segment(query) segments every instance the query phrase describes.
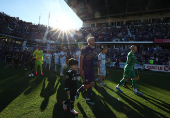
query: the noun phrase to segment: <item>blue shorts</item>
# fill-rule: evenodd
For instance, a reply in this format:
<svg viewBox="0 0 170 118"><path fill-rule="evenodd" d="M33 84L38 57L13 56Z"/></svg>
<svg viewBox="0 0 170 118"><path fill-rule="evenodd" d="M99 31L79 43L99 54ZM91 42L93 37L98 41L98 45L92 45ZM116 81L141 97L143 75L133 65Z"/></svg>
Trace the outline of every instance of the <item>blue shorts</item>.
<svg viewBox="0 0 170 118"><path fill-rule="evenodd" d="M106 70L101 68L100 71L102 72L100 74L98 73L99 76L106 76Z"/></svg>
<svg viewBox="0 0 170 118"><path fill-rule="evenodd" d="M94 70L86 70L88 69L84 70L84 75L85 79L83 83L86 84L91 84L89 83L94 82L95 78L94 74Z"/></svg>

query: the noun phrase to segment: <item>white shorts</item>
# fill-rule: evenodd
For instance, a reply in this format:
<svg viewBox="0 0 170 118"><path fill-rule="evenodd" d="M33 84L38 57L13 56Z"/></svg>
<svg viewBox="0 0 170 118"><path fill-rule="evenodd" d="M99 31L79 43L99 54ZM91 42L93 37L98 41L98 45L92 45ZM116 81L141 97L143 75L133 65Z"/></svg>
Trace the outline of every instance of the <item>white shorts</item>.
<svg viewBox="0 0 170 118"><path fill-rule="evenodd" d="M47 64L51 64L51 61L46 61Z"/></svg>
<svg viewBox="0 0 170 118"><path fill-rule="evenodd" d="M99 76L106 76L106 70L104 69L100 69L101 73L100 74L98 73Z"/></svg>
<svg viewBox="0 0 170 118"><path fill-rule="evenodd" d="M54 64L59 64L59 61L58 60L54 60Z"/></svg>
<svg viewBox="0 0 170 118"><path fill-rule="evenodd" d="M60 66L64 68L66 65L66 63L64 62L59 63L62 65Z"/></svg>

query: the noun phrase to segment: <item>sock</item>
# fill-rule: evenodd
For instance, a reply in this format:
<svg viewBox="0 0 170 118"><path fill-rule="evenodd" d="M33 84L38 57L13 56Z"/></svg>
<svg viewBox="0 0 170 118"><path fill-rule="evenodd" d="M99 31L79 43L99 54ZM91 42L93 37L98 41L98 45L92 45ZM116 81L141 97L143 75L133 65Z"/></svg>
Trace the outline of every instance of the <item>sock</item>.
<svg viewBox="0 0 170 118"><path fill-rule="evenodd" d="M90 101L91 91L92 93L92 88L88 88L87 91L87 99L85 100L89 99Z"/></svg>
<svg viewBox="0 0 170 118"><path fill-rule="evenodd" d="M74 101L72 101L70 100L71 107L70 110L74 109Z"/></svg>
<svg viewBox="0 0 170 118"><path fill-rule="evenodd" d="M125 81L124 86L126 86L127 82L128 81Z"/></svg>
<svg viewBox="0 0 170 118"><path fill-rule="evenodd" d="M134 92L137 92L137 89L134 89Z"/></svg>
<svg viewBox="0 0 170 118"><path fill-rule="evenodd" d="M84 90L84 85L83 85L76 91L79 92L79 93Z"/></svg>
<svg viewBox="0 0 170 118"><path fill-rule="evenodd" d="M64 104L69 104L70 102L69 98L68 100L65 101Z"/></svg>
<svg viewBox="0 0 170 118"><path fill-rule="evenodd" d="M136 80L132 80L133 88L136 89L137 89L137 87Z"/></svg>
<svg viewBox="0 0 170 118"><path fill-rule="evenodd" d="M102 87L103 83L104 82L100 82L100 87Z"/></svg>
<svg viewBox="0 0 170 118"><path fill-rule="evenodd" d="M120 81L120 82L117 87L118 87L124 84L125 80L123 79L121 80Z"/></svg>
<svg viewBox="0 0 170 118"><path fill-rule="evenodd" d="M60 73L61 74L63 74L63 66L61 66Z"/></svg>
<svg viewBox="0 0 170 118"><path fill-rule="evenodd" d="M94 81L99 81L100 77L99 77Z"/></svg>

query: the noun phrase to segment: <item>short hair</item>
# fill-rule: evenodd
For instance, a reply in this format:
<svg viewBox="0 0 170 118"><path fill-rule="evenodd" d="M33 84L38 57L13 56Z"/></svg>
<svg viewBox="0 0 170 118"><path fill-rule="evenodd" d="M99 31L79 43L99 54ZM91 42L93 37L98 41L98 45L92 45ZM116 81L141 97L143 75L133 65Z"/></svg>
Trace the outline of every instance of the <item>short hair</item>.
<svg viewBox="0 0 170 118"><path fill-rule="evenodd" d="M94 39L94 37L88 37L87 42L92 39Z"/></svg>
<svg viewBox="0 0 170 118"><path fill-rule="evenodd" d="M69 66L74 65L78 65L78 61L76 59L72 58L70 59L69 60Z"/></svg>
<svg viewBox="0 0 170 118"><path fill-rule="evenodd" d="M103 45L101 46L102 50L103 50L107 48L107 45Z"/></svg>
<svg viewBox="0 0 170 118"><path fill-rule="evenodd" d="M135 49L133 48L137 46L133 45L129 48L132 50Z"/></svg>

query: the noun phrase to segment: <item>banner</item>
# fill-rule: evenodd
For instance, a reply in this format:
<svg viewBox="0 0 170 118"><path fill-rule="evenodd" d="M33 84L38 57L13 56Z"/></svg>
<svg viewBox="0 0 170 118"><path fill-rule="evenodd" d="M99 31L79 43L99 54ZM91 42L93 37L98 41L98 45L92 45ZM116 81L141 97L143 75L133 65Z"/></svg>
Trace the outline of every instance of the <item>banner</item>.
<svg viewBox="0 0 170 118"><path fill-rule="evenodd" d="M170 39L154 39L154 43L170 43Z"/></svg>
<svg viewBox="0 0 170 118"><path fill-rule="evenodd" d="M149 64L145 64L145 69L149 69L153 71L157 71L166 72L170 72L170 66L166 65L155 65Z"/></svg>

